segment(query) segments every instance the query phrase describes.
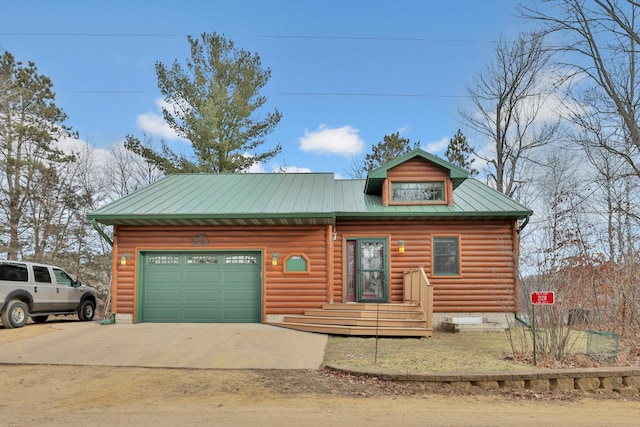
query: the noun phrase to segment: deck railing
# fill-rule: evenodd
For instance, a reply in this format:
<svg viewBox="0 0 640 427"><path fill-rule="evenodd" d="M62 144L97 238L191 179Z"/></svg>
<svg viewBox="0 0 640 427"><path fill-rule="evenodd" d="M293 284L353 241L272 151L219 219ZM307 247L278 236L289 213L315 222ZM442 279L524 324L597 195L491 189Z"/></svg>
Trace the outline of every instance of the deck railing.
<svg viewBox="0 0 640 427"><path fill-rule="evenodd" d="M427 321L427 330L432 330L433 306L433 287L430 283L423 268L419 268L404 272L404 302L411 302L420 304L425 313Z"/></svg>

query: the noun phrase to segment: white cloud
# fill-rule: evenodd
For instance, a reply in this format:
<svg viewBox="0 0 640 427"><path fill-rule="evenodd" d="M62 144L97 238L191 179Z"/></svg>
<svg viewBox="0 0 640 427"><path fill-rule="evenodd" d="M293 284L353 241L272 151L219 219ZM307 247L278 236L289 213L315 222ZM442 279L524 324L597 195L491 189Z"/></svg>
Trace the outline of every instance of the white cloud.
<svg viewBox="0 0 640 427"><path fill-rule="evenodd" d="M176 139L180 139L173 129L169 126L162 116L152 112L148 112L142 114L137 117L136 123L145 133L156 136L172 140Z"/></svg>
<svg viewBox="0 0 640 427"><path fill-rule="evenodd" d="M57 141L56 140L55 146L62 151L67 154L71 154L80 152L86 150L90 145L85 141L81 139L69 137L63 137Z"/></svg>
<svg viewBox="0 0 640 427"><path fill-rule="evenodd" d="M183 138L179 137L173 129L167 123L161 113L155 112L147 112L137 116L136 125L146 133L151 135L156 136L170 140L186 140ZM172 112L175 109L173 105L168 104L164 99L158 98L155 102L159 109L165 108Z"/></svg>
<svg viewBox="0 0 640 427"><path fill-rule="evenodd" d="M293 166L283 166L276 164L270 166L268 171L262 163L256 163L249 168L246 172L251 173L308 173L312 172L310 168Z"/></svg>
<svg viewBox="0 0 640 427"><path fill-rule="evenodd" d="M445 137L439 140L431 142L422 147L424 150L432 154L436 155L441 152L445 150L449 143L450 139L451 138Z"/></svg>
<svg viewBox="0 0 640 427"><path fill-rule="evenodd" d="M274 172L295 173L310 173L312 172L310 168L293 166L278 166L280 167L275 167L271 170Z"/></svg>
<svg viewBox="0 0 640 427"><path fill-rule="evenodd" d="M325 124L321 124L316 131L310 132L305 130L305 135L299 138L301 151L310 152L321 154L336 154L347 158L351 158L361 153L364 148L364 140L359 137L358 133L358 129L355 129L350 126L345 126L338 128L328 128Z"/></svg>
<svg viewBox="0 0 640 427"><path fill-rule="evenodd" d="M245 172L252 173L265 173L266 171L262 163L254 163L253 165L246 170L245 171Z"/></svg>
<svg viewBox="0 0 640 427"><path fill-rule="evenodd" d="M311 169L302 167L282 165L275 163L269 164L268 171L263 163L258 162L253 164L254 165L243 171L249 173L289 173L307 173L311 172ZM246 158L252 157L250 153L245 153L242 155Z"/></svg>

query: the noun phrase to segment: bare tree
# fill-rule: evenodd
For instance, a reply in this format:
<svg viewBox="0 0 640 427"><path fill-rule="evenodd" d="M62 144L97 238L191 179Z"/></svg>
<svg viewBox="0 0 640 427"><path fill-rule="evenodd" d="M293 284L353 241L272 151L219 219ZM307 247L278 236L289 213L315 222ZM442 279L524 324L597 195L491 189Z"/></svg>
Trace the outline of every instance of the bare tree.
<svg viewBox="0 0 640 427"><path fill-rule="evenodd" d="M366 168L364 165L364 159L357 159L356 157L352 157L351 162L348 168L344 170L347 175L352 179L364 179L366 176Z"/></svg>
<svg viewBox="0 0 640 427"><path fill-rule="evenodd" d="M489 139L489 149L484 153L476 147L476 155L491 165L488 175L497 190L511 197L517 192L522 164L528 160L531 151L556 141L560 122L557 117L545 115L546 102L555 94L555 86L549 87L550 81L549 77L550 53L545 47L543 34L538 33L521 34L515 43L500 41L496 46L494 61L466 88L472 104L469 108L460 110L462 120L467 126Z"/></svg>
<svg viewBox="0 0 640 427"><path fill-rule="evenodd" d="M112 200L116 200L142 188L160 179L164 174L157 166L135 153L125 148L124 145L118 144L112 147L107 161L103 168L104 172L105 188L109 188L107 197ZM153 142L150 135L144 134L142 143L145 148L152 149Z"/></svg>
<svg viewBox="0 0 640 427"><path fill-rule="evenodd" d="M640 6L635 0L597 0L590 2L579 0L551 0L540 6L538 2L521 5L524 16L542 23L547 33L561 35L556 40L554 49L560 53L565 53L565 66L574 70L575 83L571 88L571 95L576 102L572 116L575 122L585 130L597 130L604 136L579 142L602 148L624 159L631 167L636 175L640 176L640 127L638 123L640 99L640 70L638 66L638 49L640 24L638 17ZM629 141L633 150L629 151Z"/></svg>

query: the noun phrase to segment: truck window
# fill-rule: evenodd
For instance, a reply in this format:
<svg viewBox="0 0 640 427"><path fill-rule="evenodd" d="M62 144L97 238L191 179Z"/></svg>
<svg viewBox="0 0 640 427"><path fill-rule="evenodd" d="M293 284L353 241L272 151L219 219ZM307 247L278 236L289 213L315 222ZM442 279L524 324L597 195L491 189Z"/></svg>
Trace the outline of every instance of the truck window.
<svg viewBox="0 0 640 427"><path fill-rule="evenodd" d="M15 263L0 263L0 280L14 281L19 282L28 282L28 273L27 266L23 264Z"/></svg>
<svg viewBox="0 0 640 427"><path fill-rule="evenodd" d="M52 283L52 281L51 276L47 267L41 266L33 266L35 281L39 283Z"/></svg>
<svg viewBox="0 0 640 427"><path fill-rule="evenodd" d="M62 270L58 269L53 269L58 284L63 285L71 286L74 282L74 281L67 273Z"/></svg>

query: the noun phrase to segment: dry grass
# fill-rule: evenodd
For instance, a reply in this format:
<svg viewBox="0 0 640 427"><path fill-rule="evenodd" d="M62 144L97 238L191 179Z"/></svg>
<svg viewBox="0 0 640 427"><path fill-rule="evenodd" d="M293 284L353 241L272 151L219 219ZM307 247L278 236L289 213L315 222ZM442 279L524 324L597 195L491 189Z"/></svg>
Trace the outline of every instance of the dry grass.
<svg viewBox="0 0 640 427"><path fill-rule="evenodd" d="M531 365L503 359L506 354L511 354L511 347L505 332L467 333L455 333L435 332L432 337L419 339L415 338L384 338L330 337L326 350L324 364L348 367L389 369L418 371L497 371L534 369Z"/></svg>

